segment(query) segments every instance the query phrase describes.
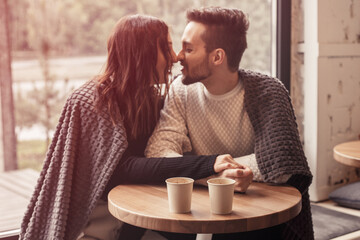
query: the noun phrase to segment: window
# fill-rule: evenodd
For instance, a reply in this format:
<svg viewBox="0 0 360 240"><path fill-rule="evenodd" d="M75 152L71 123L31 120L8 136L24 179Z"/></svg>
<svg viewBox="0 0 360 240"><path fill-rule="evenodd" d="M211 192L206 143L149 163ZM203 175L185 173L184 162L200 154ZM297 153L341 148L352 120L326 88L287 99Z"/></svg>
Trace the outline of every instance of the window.
<svg viewBox="0 0 360 240"><path fill-rule="evenodd" d="M291 60L290 56L291 40L291 1L285 0L272 0L273 8L273 27L276 31L273 31L274 40L272 45L273 47L273 66L272 71L276 77L280 79L284 84L288 91L290 91L290 72Z"/></svg>
<svg viewBox="0 0 360 240"><path fill-rule="evenodd" d="M48 122L54 128L65 100L71 89L79 86L100 72L106 60L106 40L115 23L121 16L138 13L156 16L164 20L170 26L175 52L181 49L181 36L186 24L185 13L188 8L197 8L205 6L222 6L232 8L239 8L249 15L250 26L248 33L248 48L244 54L240 67L276 76L283 81L288 89L290 80L290 0L185 0L179 1L165 0L99 1L95 0L81 1L65 1L49 0L41 6L38 1L24 0L22 1L9 1L11 16L11 27L13 86L17 120L17 134L19 144L35 137L41 140L45 138L43 133L47 131L43 125L44 119L38 118L45 115L41 97L47 95L42 92L44 85L44 64L41 65L38 57L41 52L41 38L52 39L49 46L48 77L51 82L51 91L55 97L49 103L52 109L51 118ZM36 153L37 158L42 162L44 155Z"/></svg>

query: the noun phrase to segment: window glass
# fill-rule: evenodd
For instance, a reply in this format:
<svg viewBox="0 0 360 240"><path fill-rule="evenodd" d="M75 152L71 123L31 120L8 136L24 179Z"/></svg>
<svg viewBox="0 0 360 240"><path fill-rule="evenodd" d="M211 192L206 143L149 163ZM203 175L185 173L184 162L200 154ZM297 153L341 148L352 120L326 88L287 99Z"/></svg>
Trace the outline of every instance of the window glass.
<svg viewBox="0 0 360 240"><path fill-rule="evenodd" d="M10 13L10 31L12 47L12 69L16 124L16 132L19 145L18 149L19 167L33 167L33 163L23 163L30 160L37 164L42 163L47 147L43 144L46 139L50 141L61 111L67 97L74 89L101 72L106 60L106 41L113 27L119 18L125 15L137 13L156 16L164 20L170 26L175 52L181 50L181 36L186 24L186 9L191 8L199 8L205 6L219 6L242 9L248 15L250 23L248 34L248 47L241 62L240 67L270 74L271 70L271 0L183 0L179 1L167 0L109 0L105 1L91 0L13 0L8 2ZM174 68L174 75L178 73L179 63Z"/></svg>

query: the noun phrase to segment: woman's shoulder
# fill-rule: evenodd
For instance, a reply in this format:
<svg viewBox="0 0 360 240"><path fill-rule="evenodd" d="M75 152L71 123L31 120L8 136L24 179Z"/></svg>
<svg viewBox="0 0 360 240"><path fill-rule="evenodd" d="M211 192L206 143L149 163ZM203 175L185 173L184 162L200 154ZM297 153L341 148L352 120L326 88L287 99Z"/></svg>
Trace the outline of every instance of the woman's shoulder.
<svg viewBox="0 0 360 240"><path fill-rule="evenodd" d="M96 109L95 103L97 96L97 89L98 83L95 78L85 83L81 86L74 90L68 98L66 103L64 107L67 111L75 112L79 112L84 118L84 116L88 117L92 119L98 119L95 121L105 121L107 126L113 126L111 119L108 112L106 108ZM117 124L123 124L120 120Z"/></svg>
<svg viewBox="0 0 360 240"><path fill-rule="evenodd" d="M88 81L78 88L73 91L68 98L68 101L77 102L81 102L93 105L94 100L96 95L96 87L97 85L95 80L92 80Z"/></svg>

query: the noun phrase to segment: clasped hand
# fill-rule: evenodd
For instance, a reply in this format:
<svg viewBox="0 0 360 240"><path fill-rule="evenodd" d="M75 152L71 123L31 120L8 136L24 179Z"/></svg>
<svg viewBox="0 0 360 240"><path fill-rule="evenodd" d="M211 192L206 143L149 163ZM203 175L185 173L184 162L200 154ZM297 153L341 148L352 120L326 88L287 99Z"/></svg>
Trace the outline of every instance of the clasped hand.
<svg viewBox="0 0 360 240"><path fill-rule="evenodd" d="M246 192L246 191L250 185L253 179L253 174L250 168L246 166L244 166L236 162L231 155L227 154L223 154L225 155L219 155L216 159L214 166L214 169L217 174L215 175L218 177L222 177L234 179L236 181L235 186L235 191L240 192Z"/></svg>

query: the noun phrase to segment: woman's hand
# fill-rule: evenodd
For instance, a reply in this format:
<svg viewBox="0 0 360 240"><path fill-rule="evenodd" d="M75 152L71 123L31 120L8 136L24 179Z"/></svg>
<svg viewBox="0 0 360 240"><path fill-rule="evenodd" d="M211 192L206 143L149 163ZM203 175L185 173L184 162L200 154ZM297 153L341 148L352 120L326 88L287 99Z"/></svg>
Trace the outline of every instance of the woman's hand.
<svg viewBox="0 0 360 240"><path fill-rule="evenodd" d="M217 173L219 173L227 169L229 169L242 168L243 166L235 161L232 157L231 155L227 154L222 154L224 155L220 155L216 158L214 166L214 171Z"/></svg>
<svg viewBox="0 0 360 240"><path fill-rule="evenodd" d="M251 169L236 162L229 154L224 154L226 155L219 155L216 159L214 166L214 170L218 173L216 177L222 177L234 179L236 181L235 186L235 191L242 192L246 192L246 191L250 185L253 179L253 174L251 170Z"/></svg>

